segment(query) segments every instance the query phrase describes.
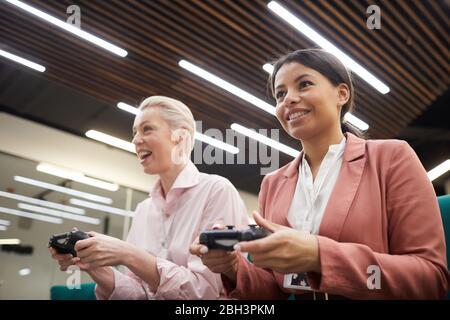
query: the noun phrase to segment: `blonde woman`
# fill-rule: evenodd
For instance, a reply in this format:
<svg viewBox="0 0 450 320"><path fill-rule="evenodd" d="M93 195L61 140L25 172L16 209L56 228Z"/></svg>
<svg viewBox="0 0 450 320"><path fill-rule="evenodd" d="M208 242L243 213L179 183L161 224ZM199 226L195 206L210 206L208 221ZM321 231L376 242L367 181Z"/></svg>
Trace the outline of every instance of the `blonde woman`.
<svg viewBox="0 0 450 320"><path fill-rule="evenodd" d="M91 238L76 242L77 257L58 254L52 250L52 256L58 260L63 272L69 266L75 264L88 273L96 283L96 295L98 299L217 299L224 296L220 276L211 272L198 257L189 253L189 245L195 241L201 231L212 227L214 222L222 221L226 224L245 226L248 220L245 207L237 191L227 179L219 176L200 173L189 159L194 143L195 123L192 113L186 105L174 99L160 96L152 96L143 101L133 124L133 141L139 161L146 174L158 175L158 180L150 193L149 197L137 206L127 242L90 231ZM111 266L125 265L127 272L121 273Z"/></svg>

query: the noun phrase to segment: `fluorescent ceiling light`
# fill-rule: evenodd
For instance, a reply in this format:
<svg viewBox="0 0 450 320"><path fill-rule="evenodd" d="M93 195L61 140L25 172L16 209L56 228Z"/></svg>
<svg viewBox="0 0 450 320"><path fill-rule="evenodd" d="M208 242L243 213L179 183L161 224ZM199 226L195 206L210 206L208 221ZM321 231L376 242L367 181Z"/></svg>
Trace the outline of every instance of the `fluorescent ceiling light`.
<svg viewBox="0 0 450 320"><path fill-rule="evenodd" d="M17 194L0 191L0 197L4 197L16 200L30 203L42 206L49 207L54 209L61 210L81 215L85 215L85 211L84 209L68 206L56 203L43 200L41 200Z"/></svg>
<svg viewBox="0 0 450 320"><path fill-rule="evenodd" d="M239 148L236 147L232 145L213 138L211 137L198 132L195 132L195 138L200 141L209 144L213 146L224 150L227 152L235 154L239 153Z"/></svg>
<svg viewBox="0 0 450 320"><path fill-rule="evenodd" d="M213 146L224 150L231 153L235 154L239 153L239 148L236 147L232 145L213 138L198 132L195 132L195 139ZM132 114L138 114L139 110L138 108L132 106L122 102L117 103L118 108L119 108Z"/></svg>
<svg viewBox="0 0 450 320"><path fill-rule="evenodd" d="M20 182L35 186L40 187L75 196L93 201L99 202L107 204L112 204L112 199L105 197L79 191L73 189L60 186L40 181L20 176L14 176L14 180Z"/></svg>
<svg viewBox="0 0 450 320"><path fill-rule="evenodd" d="M20 239L0 239L0 245L17 245L21 243Z"/></svg>
<svg viewBox="0 0 450 320"><path fill-rule="evenodd" d="M431 181L435 180L435 179L444 174L450 170L450 159L447 159L447 160L437 166L428 172L427 174L430 180Z"/></svg>
<svg viewBox="0 0 450 320"><path fill-rule="evenodd" d="M105 212L123 216L128 216L132 217L134 216L133 212L124 210L117 208L90 202L73 198L69 200L71 204L81 206L92 209Z"/></svg>
<svg viewBox="0 0 450 320"><path fill-rule="evenodd" d="M11 221L0 219L0 225L6 226L10 226L11 223L9 222Z"/></svg>
<svg viewBox="0 0 450 320"><path fill-rule="evenodd" d="M18 206L21 209L44 214L51 215L66 219L78 221L90 224L94 224L97 225L101 223L100 219L84 216L77 215L65 212L55 210L26 204L22 203L19 203Z"/></svg>
<svg viewBox="0 0 450 320"><path fill-rule="evenodd" d="M90 138L104 143L124 150L133 153L135 153L135 146L134 144L129 142L112 136L95 130L90 130L85 133L86 136Z"/></svg>
<svg viewBox="0 0 450 320"><path fill-rule="evenodd" d="M369 84L383 94L387 94L390 90L389 87L377 78L371 73L342 51L314 30L275 1L270 1L267 5L272 11L319 46L335 56L346 66L358 75Z"/></svg>
<svg viewBox="0 0 450 320"><path fill-rule="evenodd" d="M23 268L18 271L18 272L20 276L25 276L30 274L31 272L30 268Z"/></svg>
<svg viewBox="0 0 450 320"><path fill-rule="evenodd" d="M12 209L8 208L0 207L0 212L17 216L24 217L32 219L51 223L58 224L62 224L62 219L58 218L51 217L44 215L30 213Z"/></svg>
<svg viewBox="0 0 450 320"><path fill-rule="evenodd" d="M139 109L128 104L121 102L120 101L117 105L118 108L125 111L130 113L136 115L139 113Z"/></svg>
<svg viewBox="0 0 450 320"><path fill-rule="evenodd" d="M355 116L348 112L344 115L344 119L359 129L363 131L364 131L368 130L369 126L369 125Z"/></svg>
<svg viewBox="0 0 450 320"><path fill-rule="evenodd" d="M84 31L74 26L56 18L48 14L29 5L17 0L5 0L5 1L30 13L46 21L71 33L102 48L119 56L124 57L128 54L127 51L100 38L94 35Z"/></svg>
<svg viewBox="0 0 450 320"><path fill-rule="evenodd" d="M262 66L263 70L265 70L267 73L272 74L274 69L274 66L271 64L267 63Z"/></svg>
<svg viewBox="0 0 450 320"><path fill-rule="evenodd" d="M48 164L44 163L40 163L36 168L38 171L53 175L82 183L110 191L116 191L120 188L117 184L104 181L88 177L86 177L83 173L69 170L58 167Z"/></svg>
<svg viewBox="0 0 450 320"><path fill-rule="evenodd" d="M0 49L0 56L2 56L6 58L33 69L40 72L43 72L47 69L43 66L28 60L20 57L16 55Z"/></svg>
<svg viewBox="0 0 450 320"><path fill-rule="evenodd" d="M195 65L185 60L180 60L178 64L181 67L212 83L233 94L246 101L267 112L275 116L275 108L271 105L260 99L241 89L230 83Z"/></svg>
<svg viewBox="0 0 450 320"><path fill-rule="evenodd" d="M292 148L277 141L260 134L253 130L247 128L235 123L233 123L230 128L248 137L265 144L280 151L289 155L293 157L297 157L298 156L300 152Z"/></svg>
<svg viewBox="0 0 450 320"><path fill-rule="evenodd" d="M0 225L0 231L6 231L8 227L4 225Z"/></svg>

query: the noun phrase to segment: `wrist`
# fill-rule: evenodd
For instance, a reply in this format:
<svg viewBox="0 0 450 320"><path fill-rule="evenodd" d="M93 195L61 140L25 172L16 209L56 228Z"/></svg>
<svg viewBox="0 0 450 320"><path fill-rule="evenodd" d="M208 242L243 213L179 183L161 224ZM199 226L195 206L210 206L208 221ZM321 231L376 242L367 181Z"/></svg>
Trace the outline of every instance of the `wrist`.
<svg viewBox="0 0 450 320"><path fill-rule="evenodd" d="M120 264L125 266L129 268L131 266L132 266L136 256L138 248L135 247L127 243L126 243L122 250L121 254Z"/></svg>
<svg viewBox="0 0 450 320"><path fill-rule="evenodd" d="M310 270L314 272L319 273L321 272L320 255L319 245L317 236L311 236L311 240L312 244L311 249L312 247L311 260L311 265Z"/></svg>
<svg viewBox="0 0 450 320"><path fill-rule="evenodd" d="M222 272L223 276L225 277L233 283L235 284L237 280L237 267L238 263L237 260L236 260L229 269L224 272Z"/></svg>

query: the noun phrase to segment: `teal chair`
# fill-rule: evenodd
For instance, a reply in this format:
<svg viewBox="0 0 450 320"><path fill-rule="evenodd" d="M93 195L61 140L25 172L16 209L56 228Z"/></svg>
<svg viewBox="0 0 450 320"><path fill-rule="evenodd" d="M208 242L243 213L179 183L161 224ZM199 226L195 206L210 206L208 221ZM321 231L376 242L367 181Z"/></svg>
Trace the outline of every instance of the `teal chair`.
<svg viewBox="0 0 450 320"><path fill-rule="evenodd" d="M438 201L441 213L444 229L446 245L446 249L447 263L450 264L450 195L446 195L438 197ZM450 290L447 295L447 299L450 300Z"/></svg>
<svg viewBox="0 0 450 320"><path fill-rule="evenodd" d="M94 292L95 288L95 283L82 283L80 289L70 289L63 285L56 285L51 287L50 292L50 296L51 300L97 300Z"/></svg>

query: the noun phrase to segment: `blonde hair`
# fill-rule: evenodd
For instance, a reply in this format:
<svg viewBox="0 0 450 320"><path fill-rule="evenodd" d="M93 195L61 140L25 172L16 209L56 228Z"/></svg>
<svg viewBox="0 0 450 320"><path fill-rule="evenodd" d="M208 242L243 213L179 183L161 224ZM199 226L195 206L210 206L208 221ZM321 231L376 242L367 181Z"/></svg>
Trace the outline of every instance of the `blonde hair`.
<svg viewBox="0 0 450 320"><path fill-rule="evenodd" d="M186 105L180 101L175 99L163 96L151 96L142 101L138 109L142 111L150 107L158 107L161 117L166 121L170 128L176 135L180 135L180 131L187 130L188 136L187 138L183 138L183 142L186 154L189 155L194 147L196 126L194 118L192 113ZM185 135L181 132L181 136L185 137Z"/></svg>

